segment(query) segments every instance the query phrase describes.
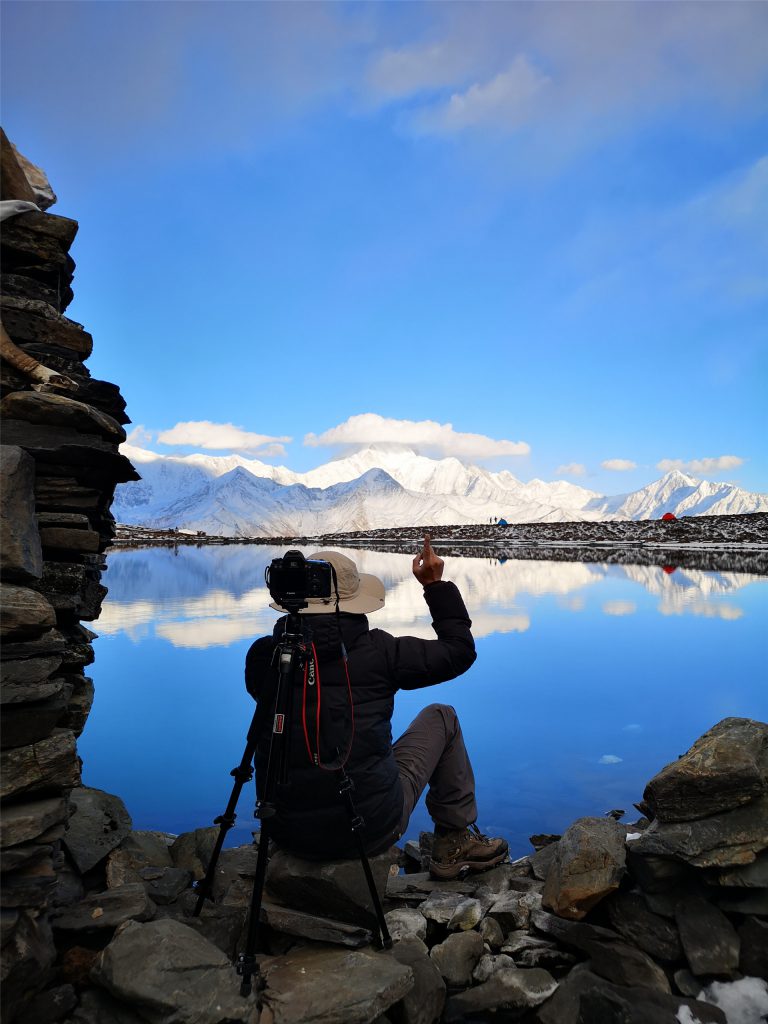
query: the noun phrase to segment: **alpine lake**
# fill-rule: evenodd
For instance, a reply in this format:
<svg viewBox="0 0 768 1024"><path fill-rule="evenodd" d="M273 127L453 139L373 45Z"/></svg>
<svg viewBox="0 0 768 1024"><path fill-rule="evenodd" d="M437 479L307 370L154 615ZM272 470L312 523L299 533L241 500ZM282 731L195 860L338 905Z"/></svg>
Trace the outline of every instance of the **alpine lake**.
<svg viewBox="0 0 768 1024"><path fill-rule="evenodd" d="M456 707L475 772L482 831L508 838L513 857L530 852L529 834L562 832L576 817L623 809L631 822L647 781L722 718L733 716L768 720L766 637L768 630L768 577L758 574L653 566L446 556L445 577L458 583L471 615L479 658L466 674L450 682L396 695L393 729L395 739L422 707L436 701ZM264 581L264 567L285 548L236 545L111 550L102 582L110 589L95 629L94 706L79 744L84 784L122 795L136 828L179 833L210 825L225 807L234 783L229 773L241 760L254 706L243 685L245 653L254 638L271 632L276 619ZM370 616L370 624L398 635L435 637L420 586L411 575L411 555L350 550L361 571L379 575L387 589L386 607ZM256 828L253 784L245 785L227 845L247 844ZM413 815L406 839L432 827L422 800Z"/></svg>

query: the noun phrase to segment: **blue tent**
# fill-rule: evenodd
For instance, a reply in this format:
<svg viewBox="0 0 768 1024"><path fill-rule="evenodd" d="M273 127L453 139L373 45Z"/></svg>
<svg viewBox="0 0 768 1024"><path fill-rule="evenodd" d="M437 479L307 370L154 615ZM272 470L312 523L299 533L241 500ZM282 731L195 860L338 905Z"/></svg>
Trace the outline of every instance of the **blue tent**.
<svg viewBox="0 0 768 1024"><path fill-rule="evenodd" d="M507 526L509 525L507 521L502 518L498 520L497 525L500 526Z"/></svg>

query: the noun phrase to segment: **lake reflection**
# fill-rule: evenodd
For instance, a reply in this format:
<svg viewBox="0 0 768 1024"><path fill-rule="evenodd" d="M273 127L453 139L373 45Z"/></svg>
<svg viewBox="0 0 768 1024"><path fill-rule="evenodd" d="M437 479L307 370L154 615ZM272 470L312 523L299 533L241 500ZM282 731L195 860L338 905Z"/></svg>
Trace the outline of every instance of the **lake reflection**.
<svg viewBox="0 0 768 1024"><path fill-rule="evenodd" d="M467 675L438 687L399 694L393 727L397 735L424 705L436 700L453 704L458 711L477 776L481 828L508 837L515 855L527 852L530 832L562 830L575 817L621 807L630 810L651 776L721 718L732 715L766 719L768 713L761 664L768 598L767 578L738 573L578 563L447 558L445 576L457 582L470 609L479 658ZM104 580L110 591L96 628L95 705L80 744L86 784L121 794L138 827L178 832L206 825L223 810L231 788L230 770L240 759L253 706L242 684L245 651L254 637L270 632L276 618L263 579L264 566L283 549L232 546L112 551ZM387 606L371 616L371 624L400 635L434 636L419 586L410 574L411 555L349 550L362 571L377 574L387 586ZM253 826L251 787L244 792L231 844L246 841ZM410 835L430 825L422 802L412 818Z"/></svg>

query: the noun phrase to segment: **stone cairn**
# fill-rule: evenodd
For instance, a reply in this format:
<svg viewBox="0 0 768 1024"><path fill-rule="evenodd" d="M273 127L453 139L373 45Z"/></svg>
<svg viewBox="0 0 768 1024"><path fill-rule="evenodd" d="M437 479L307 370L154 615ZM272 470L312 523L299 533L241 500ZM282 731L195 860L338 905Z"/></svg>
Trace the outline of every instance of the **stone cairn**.
<svg viewBox="0 0 768 1024"><path fill-rule="evenodd" d="M115 484L136 476L117 450L126 420L117 387L91 379L83 364L92 347L89 334L61 314L68 304L73 265L68 253L77 224L43 212L52 199L45 178L2 140L2 198L36 204L3 224L2 531L2 886L3 1022L20 1024L435 1024L439 1022L520 1021L532 1024L701 1024L727 1021L717 1004L719 983L729 981L768 995L768 724L726 718L647 784L636 823L621 824L622 811L576 821L562 836L533 836L531 855L455 882L433 881L426 870L433 836L428 834L372 861L394 944L390 951L376 950L366 884L358 861L314 864L277 851L271 858L263 914L260 991L241 999L233 961L243 946L259 841L221 853L210 901L196 918L193 882L206 873L218 830L210 827L178 836L135 829L120 798L80 785L75 740L87 717L93 689L83 670L92 659L91 634L80 622L96 619L105 592L99 581L102 553L114 530L109 508Z"/></svg>
<svg viewBox="0 0 768 1024"><path fill-rule="evenodd" d="M80 623L97 618L106 589L99 583L104 551L115 531L110 506L116 483L138 478L129 462L117 450L124 437L125 404L116 385L92 379L84 363L92 351L92 335L62 314L72 298L73 261L68 253L78 228L76 221L44 212L56 200L42 172L18 154L3 133L0 142L0 194L5 215L0 238L2 259L0 415L2 419L0 518L0 550L2 666L2 973L3 1019L11 1020L47 981L56 956L50 914L64 892L79 893L83 868L68 855L61 841L73 804L70 794L81 780L76 742L90 710L94 686L83 670L93 660L92 633Z"/></svg>

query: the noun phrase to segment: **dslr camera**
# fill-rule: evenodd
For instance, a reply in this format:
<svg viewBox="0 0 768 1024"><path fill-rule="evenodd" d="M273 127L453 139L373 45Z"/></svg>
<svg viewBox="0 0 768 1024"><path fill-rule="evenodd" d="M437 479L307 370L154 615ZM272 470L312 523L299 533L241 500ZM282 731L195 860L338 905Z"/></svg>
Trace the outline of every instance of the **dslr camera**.
<svg viewBox="0 0 768 1024"><path fill-rule="evenodd" d="M289 610L305 606L308 598L331 598L333 585L332 568L330 562L319 560L307 560L299 550L289 550L283 557L274 559L265 570L265 580L271 596L275 603Z"/></svg>

